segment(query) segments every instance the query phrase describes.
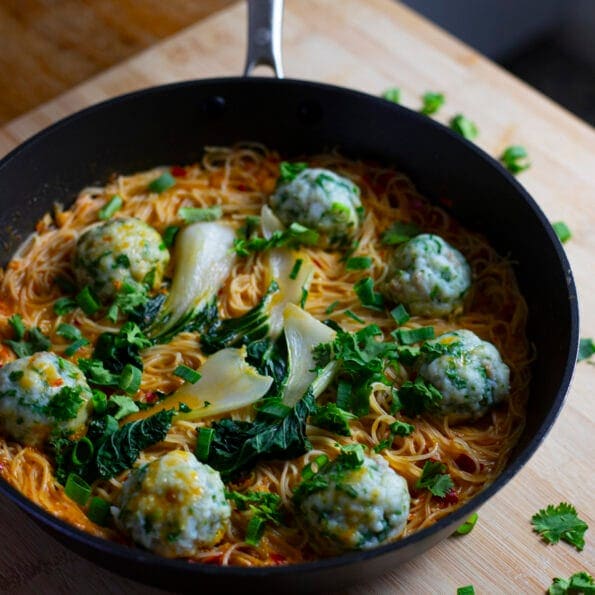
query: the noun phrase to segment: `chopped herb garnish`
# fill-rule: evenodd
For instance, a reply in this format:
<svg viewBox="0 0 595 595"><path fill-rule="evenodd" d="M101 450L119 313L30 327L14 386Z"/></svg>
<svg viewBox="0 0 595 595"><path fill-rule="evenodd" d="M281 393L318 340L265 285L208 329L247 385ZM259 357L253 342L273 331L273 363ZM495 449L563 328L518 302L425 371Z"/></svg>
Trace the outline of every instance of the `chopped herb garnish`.
<svg viewBox="0 0 595 595"><path fill-rule="evenodd" d="M42 333L40 329L36 327L29 329L26 328L19 314L14 314L8 320L13 329L15 338L14 340L5 340L4 343L10 347L19 358L29 356L37 352L48 350L51 346L50 340Z"/></svg>
<svg viewBox="0 0 595 595"><path fill-rule="evenodd" d="M553 579L553 582L548 591L548 595L574 595L595 593L595 581L592 576L585 572L579 572L572 575L569 579L565 579L557 577Z"/></svg>
<svg viewBox="0 0 595 595"><path fill-rule="evenodd" d="M68 497L82 506L84 506L89 498L91 491L91 487L87 482L77 475L71 472L67 477L64 490Z"/></svg>
<svg viewBox="0 0 595 595"><path fill-rule="evenodd" d="M342 409L333 402L317 407L310 418L310 423L315 426L331 431L343 436L351 436L349 425L349 421L356 418L356 416Z"/></svg>
<svg viewBox="0 0 595 595"><path fill-rule="evenodd" d="M478 513L473 513L465 522L456 529L455 535L466 535L472 531L478 519Z"/></svg>
<svg viewBox="0 0 595 595"><path fill-rule="evenodd" d="M61 297L54 302L54 313L58 315L62 315L66 314L70 312L76 308L78 304L75 300L69 297Z"/></svg>
<svg viewBox="0 0 595 595"><path fill-rule="evenodd" d="M99 497L92 497L89 503L87 515L90 520L98 525L103 526L107 525L107 523L110 517L110 503Z"/></svg>
<svg viewBox="0 0 595 595"><path fill-rule="evenodd" d="M178 216L186 223L215 221L221 218L222 214L222 208L218 205L214 205L214 206L202 208L182 207L178 210Z"/></svg>
<svg viewBox="0 0 595 595"><path fill-rule="evenodd" d="M289 275L290 280L295 280L297 277L303 263L303 259L299 258L295 260L295 262Z"/></svg>
<svg viewBox="0 0 595 595"><path fill-rule="evenodd" d="M347 310L346 310L344 314L348 317L357 322L361 324L365 324L365 320L360 317L353 312L353 311L349 309Z"/></svg>
<svg viewBox="0 0 595 595"><path fill-rule="evenodd" d="M435 113L441 108L445 101L445 97L442 93L434 92L429 91L425 93L422 97L423 105L420 112L426 115L430 115Z"/></svg>
<svg viewBox="0 0 595 595"><path fill-rule="evenodd" d="M107 410L107 398L106 393L98 389L92 389L92 395L93 411L98 415L104 414Z"/></svg>
<svg viewBox="0 0 595 595"><path fill-rule="evenodd" d="M142 379L142 371L137 367L131 364L126 364L121 373L118 383L118 387L129 394L134 394L139 390Z"/></svg>
<svg viewBox="0 0 595 595"><path fill-rule="evenodd" d="M457 595L475 595L475 590L473 586L474 585L465 585L467 586L459 587L457 590Z"/></svg>
<svg viewBox="0 0 595 595"><path fill-rule="evenodd" d="M82 337L80 329L74 326L69 324L61 323L56 330L56 334L57 334L69 340L74 341L78 340Z"/></svg>
<svg viewBox="0 0 595 595"><path fill-rule="evenodd" d="M288 162L281 162L279 168L279 173L278 184L287 183L291 181L297 177L300 173L308 168L308 164L301 162L292 163Z"/></svg>
<svg viewBox="0 0 595 595"><path fill-rule="evenodd" d="M406 381L396 392L393 402L393 411L401 411L409 417L414 417L426 411L430 411L436 407L443 398L439 390L430 383L428 383L419 375L414 382Z"/></svg>
<svg viewBox="0 0 595 595"><path fill-rule="evenodd" d="M354 284L354 291L360 300L362 306L376 310L382 310L384 305L384 300L382 295L374 290L374 283L371 277L365 277Z"/></svg>
<svg viewBox="0 0 595 595"><path fill-rule="evenodd" d="M531 164L526 160L528 156L526 149L522 146L514 145L506 148L500 157L500 160L512 174L517 174L529 168Z"/></svg>
<svg viewBox="0 0 595 595"><path fill-rule="evenodd" d="M382 98L393 103L399 104L401 97L401 92L399 88L394 87L389 89L388 89L382 93Z"/></svg>
<svg viewBox="0 0 595 595"><path fill-rule="evenodd" d="M273 248L287 246L296 248L302 245L317 245L319 238L319 233L298 223L292 223L287 230L273 232L268 239L260 236L253 236L246 238L243 233L241 237L235 238L233 250L240 256L247 256L255 252L261 252L269 250Z"/></svg>
<svg viewBox="0 0 595 595"><path fill-rule="evenodd" d="M390 312L397 325L401 325L407 322L411 318L405 307L401 304L399 304Z"/></svg>
<svg viewBox="0 0 595 595"><path fill-rule="evenodd" d="M163 243L164 241L165 246L169 248L169 247L173 246L176 237L180 229L178 226L168 226L164 231L162 235Z"/></svg>
<svg viewBox="0 0 595 595"><path fill-rule="evenodd" d="M105 220L111 218L123 205L123 198L116 194L99 210L98 214L99 220Z"/></svg>
<svg viewBox="0 0 595 595"><path fill-rule="evenodd" d="M195 384L201 377L201 374L195 370L185 365L178 365L172 374L179 377L191 384Z"/></svg>
<svg viewBox="0 0 595 595"><path fill-rule="evenodd" d="M452 489L454 488L454 484L449 474L444 473L447 469L445 465L439 461L426 461L422 470L422 475L416 483L414 488L419 489L426 488L435 496L442 498Z"/></svg>
<svg viewBox="0 0 595 595"><path fill-rule="evenodd" d="M413 432L415 428L413 425L398 420L389 426L389 437L382 440L379 444L374 447L374 452L381 452L381 451L391 447L395 436L405 437L409 435Z"/></svg>
<svg viewBox="0 0 595 595"><path fill-rule="evenodd" d="M203 428L197 428L197 439L195 449L195 455L198 460L202 462L206 462L208 460L211 443L213 439L214 434L214 430L211 428Z"/></svg>
<svg viewBox="0 0 595 595"><path fill-rule="evenodd" d="M20 341L24 338L26 332L26 328L23 321L21 316L19 314L15 314L10 316L8 320L9 323L12 327L14 332L15 340Z"/></svg>
<svg viewBox="0 0 595 595"><path fill-rule="evenodd" d="M327 315L332 313L338 306L339 305L339 301L334 301L326 308L325 312Z"/></svg>
<svg viewBox="0 0 595 595"><path fill-rule="evenodd" d="M352 257L347 260L345 265L347 270L362 270L369 269L372 265L372 258L368 256L363 256L359 257Z"/></svg>
<svg viewBox="0 0 595 595"><path fill-rule="evenodd" d="M118 421L131 414L139 411L138 405L130 397L122 395L113 395L109 400L108 406L113 417Z"/></svg>
<svg viewBox="0 0 595 595"><path fill-rule="evenodd" d="M76 302L87 315L92 315L97 312L100 308L100 303L98 299L93 292L89 286L85 286L75 297Z"/></svg>
<svg viewBox="0 0 595 595"><path fill-rule="evenodd" d="M578 517L576 510L572 505L562 502L556 507L550 505L546 508L541 510L532 517L532 522L534 531L540 534L544 541L554 544L559 542L560 539L572 545L579 551L583 550L585 544L584 535L588 528L588 524Z"/></svg>
<svg viewBox="0 0 595 595"><path fill-rule="evenodd" d="M175 185L176 181L170 172L165 172L160 176L149 183L148 187L151 192L161 193Z"/></svg>
<svg viewBox="0 0 595 595"><path fill-rule="evenodd" d="M88 339L82 337L76 340L67 347L64 352L64 356L70 357L74 355L78 350L90 343Z"/></svg>
<svg viewBox="0 0 595 595"><path fill-rule="evenodd" d="M578 362L589 359L595 353L595 343L592 338L581 338L579 343L578 358Z"/></svg>
<svg viewBox="0 0 595 595"><path fill-rule="evenodd" d="M382 235L381 239L383 244L388 245L397 245L406 242L420 233L419 227L415 223L395 222Z"/></svg>
<svg viewBox="0 0 595 595"><path fill-rule="evenodd" d="M391 333L402 345L408 345L435 338L434 327L429 326L427 327L420 327L413 329L397 329Z"/></svg>
<svg viewBox="0 0 595 595"><path fill-rule="evenodd" d="M567 242L572 236L571 232L568 226L562 221L552 223L552 226L561 243Z"/></svg>
<svg viewBox="0 0 595 595"><path fill-rule="evenodd" d="M450 119L450 128L465 138L469 140L473 140L477 137L479 132L477 126L470 120L463 115L459 114Z"/></svg>
<svg viewBox="0 0 595 595"><path fill-rule="evenodd" d="M43 409L44 413L59 421L67 421L76 417L80 408L84 401L81 396L82 386L73 387L63 386L59 392L55 394Z"/></svg>

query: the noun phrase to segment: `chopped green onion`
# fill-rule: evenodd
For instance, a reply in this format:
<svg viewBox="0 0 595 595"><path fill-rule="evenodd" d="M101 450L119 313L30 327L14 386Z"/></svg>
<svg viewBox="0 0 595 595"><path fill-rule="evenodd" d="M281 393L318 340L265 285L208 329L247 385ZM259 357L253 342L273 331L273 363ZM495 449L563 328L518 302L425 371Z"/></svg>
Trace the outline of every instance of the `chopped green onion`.
<svg viewBox="0 0 595 595"><path fill-rule="evenodd" d="M410 319L410 315L402 304L400 304L391 311L391 315L397 324L398 325L402 325Z"/></svg>
<svg viewBox="0 0 595 595"><path fill-rule="evenodd" d="M295 260L295 262L289 275L290 280L295 280L297 277L303 263L303 259L299 258Z"/></svg>
<svg viewBox="0 0 595 595"><path fill-rule="evenodd" d="M87 482L77 475L71 472L66 479L65 488L65 492L68 497L82 506L86 504L91 492L91 487Z"/></svg>
<svg viewBox="0 0 595 595"><path fill-rule="evenodd" d="M85 346L89 344L89 340L83 337L75 341L71 344L65 349L64 354L68 357L70 357L76 353L80 349Z"/></svg>
<svg viewBox="0 0 595 595"><path fill-rule="evenodd" d="M81 338L81 331L76 327L72 325L64 323L60 323L55 333L71 341L75 341Z"/></svg>
<svg viewBox="0 0 595 595"><path fill-rule="evenodd" d="M382 98L388 101L398 104L400 103L401 93L399 88L394 87L383 91Z"/></svg>
<svg viewBox="0 0 595 595"><path fill-rule="evenodd" d="M414 431L415 427L411 424L397 420L396 422L392 423L389 427L391 434L396 436L405 437L410 435Z"/></svg>
<svg viewBox="0 0 595 595"><path fill-rule="evenodd" d="M106 412L107 408L107 398L106 394L102 391L98 389L92 389L92 399L93 409L96 414L100 415Z"/></svg>
<svg viewBox="0 0 595 595"><path fill-rule="evenodd" d="M161 193L168 189L176 184L176 180L171 174L170 172L165 172L160 176L149 183L148 187L150 191L157 193Z"/></svg>
<svg viewBox="0 0 595 595"><path fill-rule="evenodd" d="M98 215L99 219L104 220L111 218L123 205L123 200L120 196L116 194L100 209Z"/></svg>
<svg viewBox="0 0 595 595"><path fill-rule="evenodd" d="M73 449L71 457L72 461L75 465L83 465L87 463L92 459L95 449L93 444L87 437L83 437L77 441Z"/></svg>
<svg viewBox="0 0 595 595"><path fill-rule="evenodd" d="M346 270L364 270L370 268L372 265L372 258L368 256L362 256L360 257L353 257L349 258L346 262Z"/></svg>
<svg viewBox="0 0 595 595"><path fill-rule="evenodd" d="M472 531L478 519L478 513L473 513L465 522L456 529L455 534L460 535L466 535Z"/></svg>
<svg viewBox="0 0 595 595"><path fill-rule="evenodd" d="M172 374L179 377L191 384L195 384L201 377L201 374L195 370L187 366L183 365L178 365Z"/></svg>
<svg viewBox="0 0 595 595"><path fill-rule="evenodd" d="M365 320L360 317L354 313L354 312L349 309L345 311L345 315L347 316L353 320L361 324L365 324Z"/></svg>
<svg viewBox="0 0 595 595"><path fill-rule="evenodd" d="M94 294L89 286L86 286L76 295L75 300L76 302L87 315L91 315L97 312L100 308L100 304L98 300Z"/></svg>
<svg viewBox="0 0 595 595"><path fill-rule="evenodd" d="M473 586L471 585L466 585L468 586L459 587L457 590L457 595L475 595L475 591Z"/></svg>
<svg viewBox="0 0 595 595"><path fill-rule="evenodd" d="M426 115L430 115L436 113L444 103L445 97L442 93L432 92L426 92L422 97L423 105L420 112Z"/></svg>
<svg viewBox="0 0 595 595"><path fill-rule="evenodd" d="M90 520L100 526L105 526L109 518L110 508L110 504L105 500L99 497L92 497L89 503L87 515Z"/></svg>
<svg viewBox="0 0 595 595"><path fill-rule="evenodd" d="M63 297L56 300L53 307L54 313L58 315L62 315L67 313L73 310L77 307L77 302L73 299L69 297Z"/></svg>
<svg viewBox="0 0 595 595"><path fill-rule="evenodd" d="M222 208L218 205L213 205L215 206L202 208L186 207L181 207L178 211L178 216L186 223L214 221L221 218L222 214Z"/></svg>
<svg viewBox="0 0 595 595"><path fill-rule="evenodd" d="M197 432L197 440L195 450L195 455L198 460L202 462L206 462L208 460L211 442L212 442L214 434L214 430L211 428L199 428Z"/></svg>
<svg viewBox="0 0 595 595"><path fill-rule="evenodd" d="M164 231L162 235L163 241L166 247L170 247L173 245L180 228L177 226L168 226Z"/></svg>
<svg viewBox="0 0 595 595"><path fill-rule="evenodd" d="M304 287L302 287L302 290L300 302L300 306L303 310L304 308L309 294L308 290Z"/></svg>
<svg viewBox="0 0 595 595"><path fill-rule="evenodd" d="M248 545L257 546L263 534L266 523L266 519L260 516L254 515L250 520L247 527L245 541Z"/></svg>
<svg viewBox="0 0 595 595"><path fill-rule="evenodd" d="M16 341L21 341L24 337L26 330L26 328L23 322L22 317L18 314L13 314L8 320L13 329Z"/></svg>
<svg viewBox="0 0 595 595"><path fill-rule="evenodd" d="M382 235L381 241L385 245L397 245L406 242L420 233L419 227L413 223L401 222L394 222Z"/></svg>
<svg viewBox="0 0 595 595"><path fill-rule="evenodd" d="M384 303L383 296L379 293L374 291L374 285L371 277L366 277L358 281L354 286L354 291L359 298L362 305L365 307L376 310L382 310Z"/></svg>
<svg viewBox="0 0 595 595"><path fill-rule="evenodd" d="M528 156L526 149L522 146L514 145L506 148L500 158L500 160L511 173L516 174L521 172L529 168L531 164L526 159Z"/></svg>
<svg viewBox="0 0 595 595"><path fill-rule="evenodd" d="M475 139L478 135L478 129L476 125L462 114L458 114L450 120L450 128L465 138L469 140Z"/></svg>
<svg viewBox="0 0 595 595"><path fill-rule="evenodd" d="M578 357L577 362L588 360L591 356L595 354L595 343L592 338L581 338L579 344Z"/></svg>
<svg viewBox="0 0 595 595"><path fill-rule="evenodd" d="M561 243L564 243L569 240L572 236L571 232L567 225L564 222L560 221L552 223L552 226Z"/></svg>
<svg viewBox="0 0 595 595"><path fill-rule="evenodd" d="M317 456L314 460L307 464L302 470L301 475L304 480L307 480L314 476L329 460L327 455L322 454Z"/></svg>
<svg viewBox="0 0 595 595"><path fill-rule="evenodd" d="M326 309L325 312L326 314L330 314L336 309L339 304L339 301L335 301L329 305Z"/></svg>
<svg viewBox="0 0 595 595"><path fill-rule="evenodd" d="M405 329L398 329L391 334L404 345L408 345L434 338L434 327L430 326L426 327L421 327L409 330Z"/></svg>
<svg viewBox="0 0 595 595"><path fill-rule="evenodd" d="M118 382L119 388L129 394L133 394L137 392L140 387L142 378L142 371L131 364L126 364L123 369Z"/></svg>

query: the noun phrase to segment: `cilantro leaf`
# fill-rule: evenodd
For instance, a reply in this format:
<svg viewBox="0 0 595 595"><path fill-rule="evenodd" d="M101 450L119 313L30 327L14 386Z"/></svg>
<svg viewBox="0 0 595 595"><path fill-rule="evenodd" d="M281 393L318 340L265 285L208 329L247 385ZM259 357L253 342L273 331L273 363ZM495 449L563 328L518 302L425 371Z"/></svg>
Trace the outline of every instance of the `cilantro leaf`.
<svg viewBox="0 0 595 595"><path fill-rule="evenodd" d="M64 386L49 402L44 408L44 412L48 415L59 421L66 421L76 417L80 407L83 402L83 398L81 397L82 387L79 386L75 387Z"/></svg>
<svg viewBox="0 0 595 595"><path fill-rule="evenodd" d="M333 402L317 407L310 418L310 423L315 426L331 431L343 436L351 436L351 432L349 426L349 421L357 418L353 414L340 408Z"/></svg>
<svg viewBox="0 0 595 595"><path fill-rule="evenodd" d="M263 252L274 248L286 246L297 248L302 245L316 245L319 239L319 235L316 231L302 225L294 222L286 230L280 231L281 230L274 231L268 239L257 235L252 235L249 237L239 237L234 239L234 243L233 250L240 256L246 257L252 253Z"/></svg>
<svg viewBox="0 0 595 595"><path fill-rule="evenodd" d="M595 343L592 338L581 338L579 343L578 360L579 362L588 359L595 354Z"/></svg>
<svg viewBox="0 0 595 595"><path fill-rule="evenodd" d="M442 498L452 489L454 488L454 484L449 474L445 473L447 466L439 461L430 460L425 462L421 476L415 484L416 489L426 488L435 496Z"/></svg>
<svg viewBox="0 0 595 595"><path fill-rule="evenodd" d="M557 577L553 579L553 582L548 591L548 595L573 595L595 593L595 581L592 576L585 572L579 572L572 575L569 579L565 579Z"/></svg>
<svg viewBox="0 0 595 595"><path fill-rule="evenodd" d="M544 509L539 510L532 518L533 527L535 532L539 533L546 542L556 544L561 539L574 546L577 550L581 551L585 546L584 535L589 526L582 520L578 516L576 510L572 505L562 502L556 507L549 505Z"/></svg>

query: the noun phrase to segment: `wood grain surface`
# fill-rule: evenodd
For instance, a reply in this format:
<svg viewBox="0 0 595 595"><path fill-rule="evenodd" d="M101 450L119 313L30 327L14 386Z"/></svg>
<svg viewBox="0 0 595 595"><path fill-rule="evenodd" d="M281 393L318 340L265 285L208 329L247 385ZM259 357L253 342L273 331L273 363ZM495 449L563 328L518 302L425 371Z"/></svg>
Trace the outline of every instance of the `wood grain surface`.
<svg viewBox="0 0 595 595"><path fill-rule="evenodd" d="M552 220L565 220L574 234L566 246L580 294L582 336L595 336L595 279L592 268L595 249L595 134L587 125L410 11L387 0L288 0L285 18L284 52L287 76L335 83L377 94L389 86L400 86L404 104L417 109L426 90L443 91L448 99L438 119L444 121L460 111L476 122L481 132L476 142L494 156L511 143L523 144L529 151L533 167L518 177ZM544 593L554 576L567 576L582 570L595 573L595 481L591 463L595 450L595 399L591 390L595 383L595 367L584 362L578 365L563 412L541 448L521 473L482 508L476 529L466 537L446 540L428 552L365 585L354 586L350 593L455 593L458 586L474 583L477 593ZM246 10L242 3L223 10L5 126L0 132L0 154L45 126L86 105L128 90L175 80L240 73L244 58ZM62 593L73 592L127 594L160 592L115 576L65 550L40 530L13 505L0 499L0 528L6 546L0 550L0 589L13 593ZM566 500L572 502L592 528L586 534L587 545L581 554L565 543L547 547L531 530L530 518L539 508Z"/></svg>

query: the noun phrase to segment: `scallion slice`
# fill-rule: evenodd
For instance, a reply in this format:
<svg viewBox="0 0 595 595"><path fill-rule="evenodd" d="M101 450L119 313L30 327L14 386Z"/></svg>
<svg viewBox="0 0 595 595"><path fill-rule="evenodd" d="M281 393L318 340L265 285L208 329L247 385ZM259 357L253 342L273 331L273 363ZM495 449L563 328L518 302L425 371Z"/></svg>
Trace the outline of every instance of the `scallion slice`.
<svg viewBox="0 0 595 595"><path fill-rule="evenodd" d="M568 226L562 221L552 223L552 226L561 243L564 243L569 240L572 236L571 232Z"/></svg>
<svg viewBox="0 0 595 595"><path fill-rule="evenodd" d="M65 492L68 497L82 506L86 504L91 492L91 487L87 482L77 475L71 472L66 479L65 488Z"/></svg>
<svg viewBox="0 0 595 595"><path fill-rule="evenodd" d="M74 465L84 465L92 459L95 449L93 444L87 437L83 437L77 441L72 451L71 459Z"/></svg>
<svg viewBox="0 0 595 595"><path fill-rule="evenodd" d="M89 340L83 337L70 344L65 350L64 353L65 356L70 357L76 353L80 349L85 346L89 344Z"/></svg>
<svg viewBox="0 0 595 595"><path fill-rule="evenodd" d="M384 303L383 296L379 293L374 291L374 285L371 277L366 277L354 284L354 291L359 298L362 305L365 307L376 310L382 310Z"/></svg>
<svg viewBox="0 0 595 595"><path fill-rule="evenodd" d="M402 325L410 319L410 315L402 304L400 304L391 311L391 315L397 324L398 325Z"/></svg>
<svg viewBox="0 0 595 595"><path fill-rule="evenodd" d="M116 194L99 210L98 216L100 220L105 220L111 218L123 205L123 200L120 196Z"/></svg>
<svg viewBox="0 0 595 595"><path fill-rule="evenodd" d="M478 513L473 513L463 524L456 529L455 534L460 535L466 535L472 531L478 519Z"/></svg>
<svg viewBox="0 0 595 595"><path fill-rule="evenodd" d="M75 341L81 338L81 331L76 327L72 325L64 323L60 323L55 333L71 341Z"/></svg>
<svg viewBox="0 0 595 595"><path fill-rule="evenodd" d="M96 414L100 415L106 412L107 408L107 395L102 391L98 389L92 389L92 399L93 409Z"/></svg>
<svg viewBox="0 0 595 595"><path fill-rule="evenodd" d="M178 215L185 223L206 222L214 221L220 219L222 215L222 208L218 205L203 208L185 207L181 207L178 211Z"/></svg>
<svg viewBox="0 0 595 595"><path fill-rule="evenodd" d="M405 329L398 329L391 334L401 343L405 345L408 345L434 338L434 327L429 326L427 327L421 327L409 330Z"/></svg>
<svg viewBox="0 0 595 595"><path fill-rule="evenodd" d="M22 317L18 314L13 314L8 320L13 329L16 341L21 341L24 337L26 330Z"/></svg>
<svg viewBox="0 0 595 595"><path fill-rule="evenodd" d="M369 269L372 265L372 258L368 256L362 256L358 257L354 257L348 258L345 265L347 270L362 270Z"/></svg>
<svg viewBox="0 0 595 595"><path fill-rule="evenodd" d="M245 541L248 545L257 546L263 534L266 523L266 519L260 516L253 516L250 520L247 527Z"/></svg>
<svg viewBox="0 0 595 595"><path fill-rule="evenodd" d="M187 366L183 365L178 365L172 374L179 377L191 384L195 384L201 377L201 374L195 370Z"/></svg>
<svg viewBox="0 0 595 595"><path fill-rule="evenodd" d="M97 312L100 308L100 303L94 294L89 286L86 286L76 295L75 300L76 302L87 315L91 315Z"/></svg>
<svg viewBox="0 0 595 595"><path fill-rule="evenodd" d="M214 430L211 428L199 428L197 432L197 440L195 450L195 455L198 460L205 463L208 459L210 450L210 446L213 439L214 434Z"/></svg>
<svg viewBox="0 0 595 595"><path fill-rule="evenodd" d="M345 315L347 316L353 320L361 324L365 324L365 320L360 317L354 313L354 312L349 309L345 311Z"/></svg>
<svg viewBox="0 0 595 595"><path fill-rule="evenodd" d="M338 307L339 303L339 301L335 301L332 303L326 308L325 312L326 314L330 314Z"/></svg>
<svg viewBox="0 0 595 595"><path fill-rule="evenodd" d="M131 364L126 364L121 373L118 383L119 388L129 394L135 394L140 387L142 378L142 370Z"/></svg>
<svg viewBox="0 0 595 595"><path fill-rule="evenodd" d="M148 187L150 191L157 193L161 193L175 185L176 181L170 172L165 172L160 176L149 183Z"/></svg>
<svg viewBox="0 0 595 595"><path fill-rule="evenodd" d="M69 297L63 297L56 300L53 307L54 313L58 315L62 315L67 313L73 310L77 307L77 302L73 299Z"/></svg>
<svg viewBox="0 0 595 595"><path fill-rule="evenodd" d="M303 259L302 258L298 258L295 262L289 275L290 280L295 280L297 277L303 263Z"/></svg>
<svg viewBox="0 0 595 595"><path fill-rule="evenodd" d="M105 500L99 497L92 497L89 503L87 515L90 520L100 526L105 526L109 518L110 508L110 504Z"/></svg>

